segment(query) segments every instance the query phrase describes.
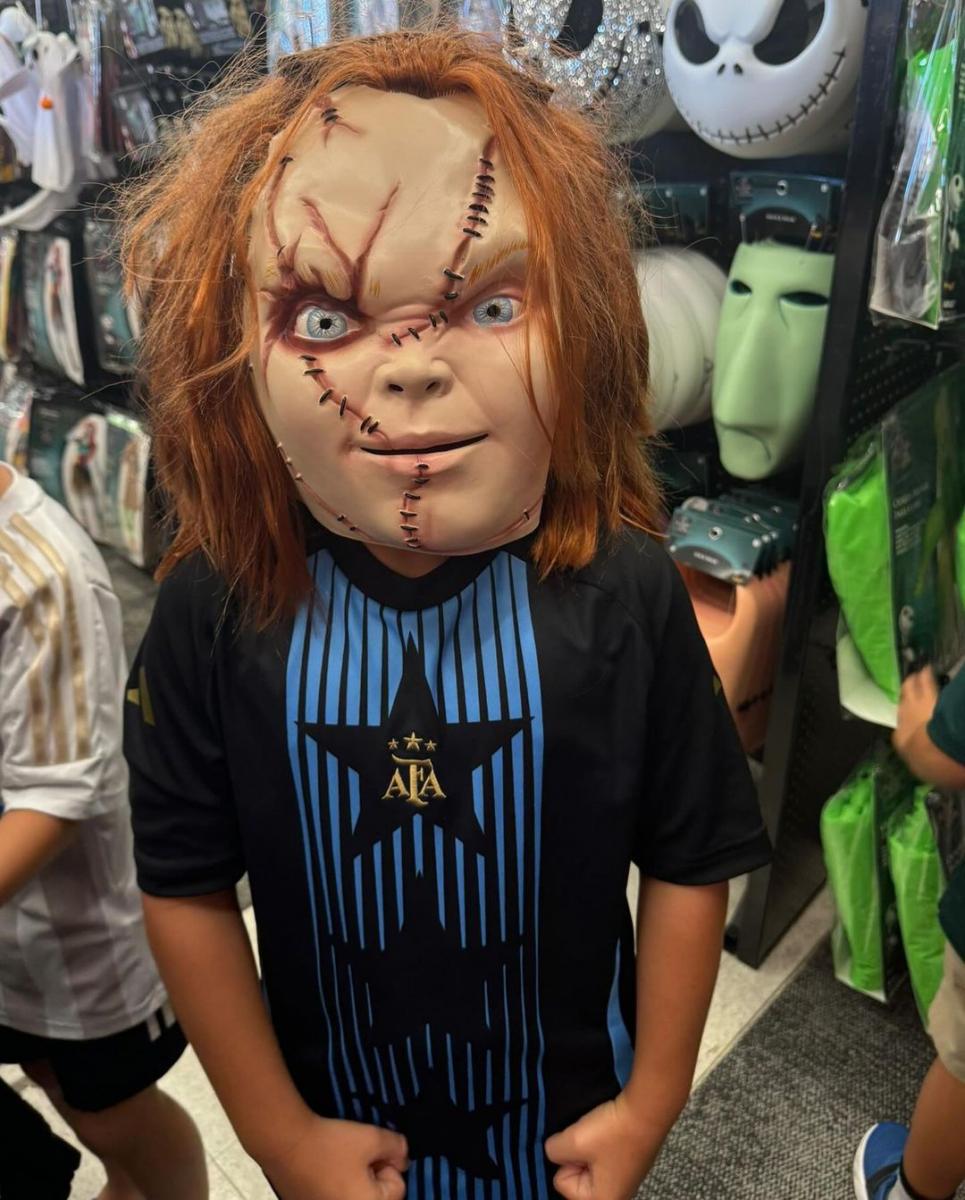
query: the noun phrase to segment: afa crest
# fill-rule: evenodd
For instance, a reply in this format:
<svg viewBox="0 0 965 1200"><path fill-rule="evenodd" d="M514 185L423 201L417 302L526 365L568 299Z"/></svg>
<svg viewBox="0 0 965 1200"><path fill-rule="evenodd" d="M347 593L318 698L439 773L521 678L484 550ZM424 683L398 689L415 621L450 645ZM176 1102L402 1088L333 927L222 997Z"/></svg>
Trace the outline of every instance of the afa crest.
<svg viewBox="0 0 965 1200"><path fill-rule="evenodd" d="M431 758L406 758L391 752L391 758L395 768L388 786L382 797L383 800L401 799L419 809L427 808L431 800L446 799L445 793L440 784ZM413 732L404 739L406 749L421 749L424 741ZM429 752L436 750L436 743L431 740L425 740L425 750ZM388 744L390 752L398 749L398 740L392 739Z"/></svg>

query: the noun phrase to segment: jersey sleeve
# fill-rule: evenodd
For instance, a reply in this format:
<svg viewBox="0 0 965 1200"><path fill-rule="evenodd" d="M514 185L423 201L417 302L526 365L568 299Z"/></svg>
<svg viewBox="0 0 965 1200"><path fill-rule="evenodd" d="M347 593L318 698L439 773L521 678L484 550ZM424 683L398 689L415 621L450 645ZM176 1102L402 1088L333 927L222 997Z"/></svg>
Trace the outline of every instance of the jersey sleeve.
<svg viewBox="0 0 965 1200"><path fill-rule="evenodd" d="M770 859L770 846L746 759L680 574L668 561L663 621L655 626L655 666L648 697L645 748L646 792L638 820L635 860L644 875L682 885L704 885L728 879L765 865Z"/></svg>
<svg viewBox="0 0 965 1200"><path fill-rule="evenodd" d="M217 637L221 622L218 596L208 568L194 559L186 561L162 583L151 621L135 661L126 692L124 746L131 777L131 798L138 883L147 894L175 897L208 894L232 887L244 872L245 867L218 716L215 681Z"/></svg>
<svg viewBox="0 0 965 1200"><path fill-rule="evenodd" d="M0 583L6 603L0 640L0 769L3 811L28 810L71 821L91 819L125 806L127 798L127 777L122 752L120 692L125 672L119 605L102 566L89 561L53 531L23 520L0 536L8 561L0 569Z"/></svg>
<svg viewBox="0 0 965 1200"><path fill-rule="evenodd" d="M927 727L928 736L939 750L959 763L965 765L965 670L961 670L942 691L933 715Z"/></svg>

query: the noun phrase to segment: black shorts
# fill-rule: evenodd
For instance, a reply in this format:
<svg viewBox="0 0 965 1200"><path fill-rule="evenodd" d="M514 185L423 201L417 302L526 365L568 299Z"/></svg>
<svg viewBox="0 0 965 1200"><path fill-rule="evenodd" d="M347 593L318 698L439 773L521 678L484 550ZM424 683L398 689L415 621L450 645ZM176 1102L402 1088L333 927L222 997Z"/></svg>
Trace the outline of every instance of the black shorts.
<svg viewBox="0 0 965 1200"><path fill-rule="evenodd" d="M99 1112L129 1099L158 1081L180 1058L187 1044L179 1025L161 1009L141 1024L111 1036L81 1041L47 1038L24 1033L0 1025L0 1063L45 1063L53 1072L66 1104L80 1111Z"/></svg>

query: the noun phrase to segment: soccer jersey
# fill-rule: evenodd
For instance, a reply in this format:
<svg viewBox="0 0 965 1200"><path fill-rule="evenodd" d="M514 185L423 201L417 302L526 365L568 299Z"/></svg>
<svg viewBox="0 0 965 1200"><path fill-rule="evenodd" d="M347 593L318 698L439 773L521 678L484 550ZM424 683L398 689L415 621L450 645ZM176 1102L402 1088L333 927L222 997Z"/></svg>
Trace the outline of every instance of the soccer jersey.
<svg viewBox="0 0 965 1200"><path fill-rule="evenodd" d="M147 946L134 870L128 796L128 776L122 753L122 697L126 673L119 606L99 552L73 519L34 482L12 473L15 480L0 499L0 811L32 810L77 823L77 833L61 853L0 908L0 1025L35 1035L61 1039L91 1039L118 1033L145 1021L164 1003L164 992Z"/></svg>
<svg viewBox="0 0 965 1200"><path fill-rule="evenodd" d="M298 1089L316 1112L398 1128L409 1138L409 1197L502 1199L553 1196L543 1139L619 1092L631 1069L634 1024L634 946L625 886L632 857L649 876L682 884L708 884L762 865L769 852L753 787L682 583L662 549L630 530L605 547L591 567L538 581L526 540L490 553L450 559L421 579L403 578L384 567L362 545L312 527L307 560L316 590L292 620L262 634L236 628L222 583L201 559L188 560L166 581L133 673L126 725L140 883L152 895L183 896L230 888L246 868L250 875L267 1000L284 1056Z"/></svg>

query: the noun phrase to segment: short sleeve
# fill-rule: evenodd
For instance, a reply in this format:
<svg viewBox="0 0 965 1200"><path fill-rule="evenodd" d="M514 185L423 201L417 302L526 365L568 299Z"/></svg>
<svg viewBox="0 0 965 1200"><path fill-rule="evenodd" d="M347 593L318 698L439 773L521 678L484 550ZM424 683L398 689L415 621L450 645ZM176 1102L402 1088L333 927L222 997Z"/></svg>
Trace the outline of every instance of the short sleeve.
<svg viewBox="0 0 965 1200"><path fill-rule="evenodd" d="M927 730L928 735L937 748L958 763L965 765L965 670L961 670L943 690Z"/></svg>
<svg viewBox="0 0 965 1200"><path fill-rule="evenodd" d="M216 643L220 623L218 589L213 586L210 570L204 563L191 558L162 583L149 627L133 666L126 693L124 746L131 777L131 797L138 882L147 894L176 897L208 894L233 887L245 870L237 820L226 765L216 701Z"/></svg>
<svg viewBox="0 0 965 1200"><path fill-rule="evenodd" d="M655 625L655 667L648 695L645 746L645 794L639 816L635 859L644 875L681 885L703 885L726 880L767 864L771 847L762 820L756 790L728 708L698 626L686 588L675 567L669 567L669 600L662 625Z"/></svg>
<svg viewBox="0 0 965 1200"><path fill-rule="evenodd" d="M30 810L68 821L88 820L123 808L127 800L127 775L122 754L121 693L125 671L119 604L109 586L103 564L87 563L84 557L55 527L15 517L9 529L0 532L6 562L0 568L0 591L5 601L0 639L0 771L3 811Z"/></svg>

